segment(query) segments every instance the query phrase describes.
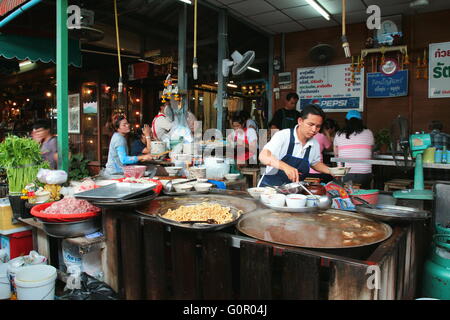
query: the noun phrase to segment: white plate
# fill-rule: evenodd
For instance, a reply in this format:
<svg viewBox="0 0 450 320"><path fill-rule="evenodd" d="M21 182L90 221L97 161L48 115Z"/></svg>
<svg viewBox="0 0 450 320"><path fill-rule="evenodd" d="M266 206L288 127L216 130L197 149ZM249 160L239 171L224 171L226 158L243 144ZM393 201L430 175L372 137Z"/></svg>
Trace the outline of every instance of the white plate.
<svg viewBox="0 0 450 320"><path fill-rule="evenodd" d="M309 213L318 212L320 208L316 207L307 207L295 208L291 208L286 206L282 207L276 207L269 204L265 203L261 201L261 203L270 208L274 210L285 212L304 213Z"/></svg>

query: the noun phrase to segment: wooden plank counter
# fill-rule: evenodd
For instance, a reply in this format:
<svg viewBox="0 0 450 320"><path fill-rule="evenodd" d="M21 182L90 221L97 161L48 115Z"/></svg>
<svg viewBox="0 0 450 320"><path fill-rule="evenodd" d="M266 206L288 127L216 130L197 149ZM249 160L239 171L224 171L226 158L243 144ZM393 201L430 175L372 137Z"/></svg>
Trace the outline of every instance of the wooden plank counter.
<svg viewBox="0 0 450 320"><path fill-rule="evenodd" d="M350 249L316 250L285 246L261 241L240 234L234 227L214 232L200 232L170 227L151 217L127 212L111 212L107 210L104 214L106 230L112 226L119 230L112 239L106 231L108 251L108 264L111 274L116 276L109 285L115 284L120 295L125 299L286 299L360 300L409 299L415 298L420 269L421 253L416 242L424 232L423 226L415 224L392 225L393 233L390 238L380 243L365 247Z"/></svg>

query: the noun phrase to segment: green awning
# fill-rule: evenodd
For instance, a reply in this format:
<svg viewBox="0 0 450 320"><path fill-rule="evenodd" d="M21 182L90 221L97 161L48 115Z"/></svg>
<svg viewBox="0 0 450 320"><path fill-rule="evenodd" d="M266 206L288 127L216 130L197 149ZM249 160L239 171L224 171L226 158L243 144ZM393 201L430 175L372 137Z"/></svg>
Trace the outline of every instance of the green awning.
<svg viewBox="0 0 450 320"><path fill-rule="evenodd" d="M46 63L51 62L56 63L56 39L20 36L8 34L0 34L0 55L8 59L30 60L34 62L39 61ZM76 67L81 67L82 63L80 47L78 40L69 39L69 47L68 60L70 64Z"/></svg>

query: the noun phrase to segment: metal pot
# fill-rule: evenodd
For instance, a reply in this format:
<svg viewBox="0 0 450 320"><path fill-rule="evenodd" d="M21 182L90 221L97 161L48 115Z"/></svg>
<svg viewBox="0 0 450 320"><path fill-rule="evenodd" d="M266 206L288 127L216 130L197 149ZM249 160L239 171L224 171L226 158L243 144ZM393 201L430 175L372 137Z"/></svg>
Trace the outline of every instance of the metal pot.
<svg viewBox="0 0 450 320"><path fill-rule="evenodd" d="M157 155L158 154L164 153L166 150L166 143L162 141L152 141L151 144L151 154Z"/></svg>
<svg viewBox="0 0 450 320"><path fill-rule="evenodd" d="M230 164L225 160L227 159L212 157L207 157L204 161L206 169L206 178L211 179L223 179L225 175L229 173L230 169Z"/></svg>
<svg viewBox="0 0 450 320"><path fill-rule="evenodd" d="M83 236L89 234L93 233L101 229L101 216L99 215L94 217L78 221L70 222L52 222L40 221L43 223L44 231L50 236L58 238L67 238Z"/></svg>

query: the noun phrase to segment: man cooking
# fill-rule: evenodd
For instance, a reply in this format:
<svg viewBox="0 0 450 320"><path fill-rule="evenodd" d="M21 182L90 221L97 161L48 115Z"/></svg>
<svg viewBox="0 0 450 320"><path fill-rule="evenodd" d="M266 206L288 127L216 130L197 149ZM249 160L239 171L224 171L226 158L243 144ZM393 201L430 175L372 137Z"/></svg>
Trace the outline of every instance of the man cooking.
<svg viewBox="0 0 450 320"><path fill-rule="evenodd" d="M259 183L260 187L269 186L279 186L286 183L302 181L308 175L310 167L319 172L327 174L331 174L329 167L324 164L321 160L319 143L313 137L319 132L325 117L323 110L319 107L315 105L307 105L302 111L295 128L278 131L264 147L259 156L259 160L266 166L266 171Z"/></svg>

